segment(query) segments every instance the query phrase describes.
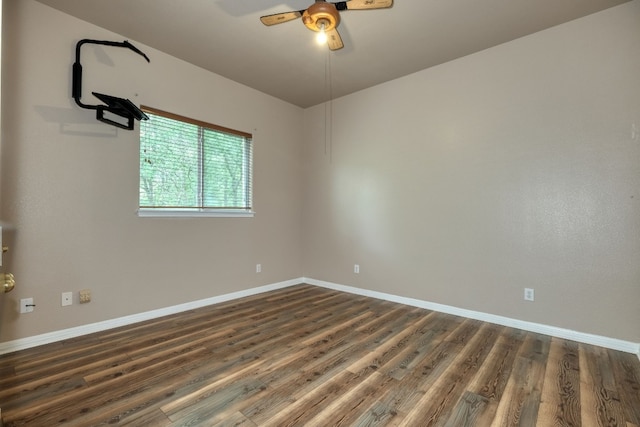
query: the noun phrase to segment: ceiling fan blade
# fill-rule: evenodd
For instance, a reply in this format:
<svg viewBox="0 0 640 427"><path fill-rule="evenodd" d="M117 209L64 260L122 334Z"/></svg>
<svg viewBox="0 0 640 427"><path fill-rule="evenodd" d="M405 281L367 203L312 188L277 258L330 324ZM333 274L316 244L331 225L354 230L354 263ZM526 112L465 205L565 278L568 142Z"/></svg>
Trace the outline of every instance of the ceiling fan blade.
<svg viewBox="0 0 640 427"><path fill-rule="evenodd" d="M304 11L303 9L302 11L298 11L279 13L260 17L261 22L265 25L269 26L286 22L296 19L301 17Z"/></svg>
<svg viewBox="0 0 640 427"><path fill-rule="evenodd" d="M336 8L339 10L358 10L373 9L388 8L393 5L393 0L349 0L335 3Z"/></svg>
<svg viewBox="0 0 640 427"><path fill-rule="evenodd" d="M327 40L327 42L329 49L333 51L338 50L344 47L343 42L336 28L326 32Z"/></svg>

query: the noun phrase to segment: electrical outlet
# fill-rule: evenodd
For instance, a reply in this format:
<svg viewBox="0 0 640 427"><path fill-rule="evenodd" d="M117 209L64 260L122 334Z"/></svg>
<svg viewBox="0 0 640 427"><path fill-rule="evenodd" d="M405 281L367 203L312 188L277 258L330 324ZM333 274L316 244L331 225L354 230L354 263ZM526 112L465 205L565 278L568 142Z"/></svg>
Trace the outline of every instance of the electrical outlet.
<svg viewBox="0 0 640 427"><path fill-rule="evenodd" d="M261 264L256 264L256 273L261 273Z"/></svg>
<svg viewBox="0 0 640 427"><path fill-rule="evenodd" d="M354 272L355 274L359 274L360 272L360 268L359 264L354 264Z"/></svg>
<svg viewBox="0 0 640 427"><path fill-rule="evenodd" d="M80 304L87 303L91 301L91 291L88 289L84 289L79 291L79 302Z"/></svg>
<svg viewBox="0 0 640 427"><path fill-rule="evenodd" d="M64 306L68 306L73 304L73 293L71 292L63 292L61 295L61 305Z"/></svg>
<svg viewBox="0 0 640 427"><path fill-rule="evenodd" d="M534 301L534 289L530 288L525 288L524 291L524 300L529 301Z"/></svg>
<svg viewBox="0 0 640 427"><path fill-rule="evenodd" d="M20 300L20 313L29 313L34 311L35 304L33 298L25 298Z"/></svg>

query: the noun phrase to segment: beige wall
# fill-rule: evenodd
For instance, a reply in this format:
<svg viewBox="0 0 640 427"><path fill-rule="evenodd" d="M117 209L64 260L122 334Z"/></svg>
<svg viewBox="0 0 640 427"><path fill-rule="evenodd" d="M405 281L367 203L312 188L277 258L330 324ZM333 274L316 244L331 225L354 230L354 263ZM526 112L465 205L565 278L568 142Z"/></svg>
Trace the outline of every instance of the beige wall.
<svg viewBox="0 0 640 427"><path fill-rule="evenodd" d="M71 69L77 40L88 38L122 41L124 37L115 35L30 0L5 1L5 32L3 54L2 220L12 223L16 230L12 267L18 284L14 292L0 296L0 342L193 301L302 276L300 250L301 226L300 141L303 110L215 75L132 41L150 56L151 64L126 49L106 48L101 52L89 45L82 48L85 79L84 102L92 103L89 88L130 98L136 102L255 134L254 218L157 219L137 217L138 155L138 133L116 129L95 121L94 111L79 109L71 98ZM60 307L60 293L91 288L94 300L89 304ZM37 306L34 313L17 315L18 300L33 296ZM262 274L255 274L255 264L262 263Z"/></svg>
<svg viewBox="0 0 640 427"><path fill-rule="evenodd" d="M639 0L333 101L331 151L324 136L324 105L305 110L305 128L314 130L305 145L304 270L307 277L640 343L640 130L640 4ZM523 302L523 287L535 288L535 303ZM352 273L355 263L360 265L360 275Z"/></svg>
<svg viewBox="0 0 640 427"><path fill-rule="evenodd" d="M124 50L108 50L113 67L95 54L98 68L86 71L87 83L108 93L125 94L136 102L255 134L255 219L154 219L136 217L138 158L137 132L117 131L94 120L92 111L78 109L70 97L70 72L75 44L81 38L123 39L30 0L5 1L5 33L3 38L2 219L17 227L11 262L19 287L0 298L0 342L165 307L303 276L640 343L640 144L640 105L639 0L333 101L332 137L325 140L325 106L302 110L138 44L152 59L151 65ZM60 292L92 288L93 302L60 308ZM16 314L19 298L34 297L38 309L29 315ZM521 300L524 286L536 289L535 303ZM263 264L263 274L254 273L257 262ZM361 274L352 274L355 262L361 265Z"/></svg>

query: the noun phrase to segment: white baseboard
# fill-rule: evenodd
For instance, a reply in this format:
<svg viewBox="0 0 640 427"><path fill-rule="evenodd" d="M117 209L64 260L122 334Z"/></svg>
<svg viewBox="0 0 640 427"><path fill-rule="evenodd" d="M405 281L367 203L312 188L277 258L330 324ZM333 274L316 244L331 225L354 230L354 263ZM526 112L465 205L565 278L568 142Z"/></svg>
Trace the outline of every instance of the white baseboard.
<svg viewBox="0 0 640 427"><path fill-rule="evenodd" d="M640 359L640 344L622 340L606 337L530 322L420 300L323 281L310 278L303 277L231 293L160 309L145 312L123 317L29 337L6 342L0 344L0 355L93 333L111 329L215 304L288 287L302 283L393 302L483 321L583 343L599 346L634 354Z"/></svg>
<svg viewBox="0 0 640 427"><path fill-rule="evenodd" d="M136 323L219 303L254 295L303 283L303 278L299 278L286 281L258 287L186 303L136 314L100 322L85 325L6 342L0 343L0 355L72 338Z"/></svg>
<svg viewBox="0 0 640 427"><path fill-rule="evenodd" d="M403 304L478 320L555 337L598 346L635 354L640 358L640 343L635 343L618 339L595 335L537 323L529 322L496 315L464 309L446 305L374 291L317 280L310 278L302 278L306 283L322 287Z"/></svg>

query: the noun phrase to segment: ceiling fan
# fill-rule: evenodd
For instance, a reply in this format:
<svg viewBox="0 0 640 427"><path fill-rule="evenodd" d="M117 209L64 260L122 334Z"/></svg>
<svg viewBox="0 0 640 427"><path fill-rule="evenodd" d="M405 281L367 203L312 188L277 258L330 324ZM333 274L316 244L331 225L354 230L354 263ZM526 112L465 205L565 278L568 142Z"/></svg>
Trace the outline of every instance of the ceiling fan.
<svg viewBox="0 0 640 427"><path fill-rule="evenodd" d="M337 30L340 20L340 16L339 11L348 10L361 10L387 8L392 6L394 0L351 0L335 2L335 3L324 0L317 0L305 10L286 12L263 16L260 19L263 24L269 26L286 22L302 17L303 24L311 30L319 33L319 41L323 43L326 42L330 50L337 50L343 48L343 42Z"/></svg>

